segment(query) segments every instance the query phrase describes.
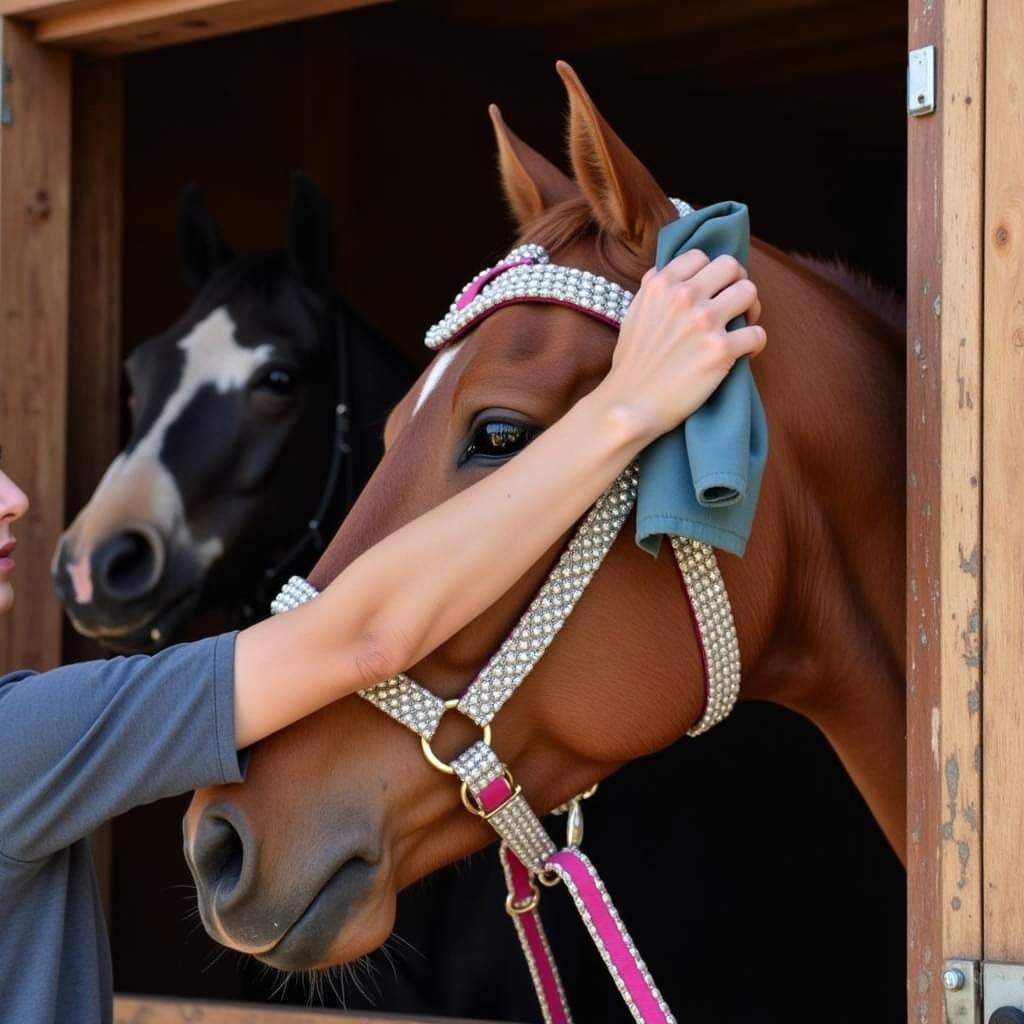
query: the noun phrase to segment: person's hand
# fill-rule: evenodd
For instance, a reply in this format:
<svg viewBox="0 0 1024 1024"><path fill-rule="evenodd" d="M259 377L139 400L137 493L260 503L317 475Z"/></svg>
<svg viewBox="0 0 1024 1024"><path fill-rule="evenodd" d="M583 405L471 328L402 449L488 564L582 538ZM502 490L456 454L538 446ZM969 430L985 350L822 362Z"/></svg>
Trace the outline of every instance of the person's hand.
<svg viewBox="0 0 1024 1024"><path fill-rule="evenodd" d="M757 323L761 310L756 288L739 262L728 255L711 260L697 249L681 254L659 271L652 269L645 276L621 327L610 371L597 389L603 399L630 419L632 426L650 441L674 428L707 400L741 356L758 354L766 343L766 332ZM747 326L728 332L725 325L743 313L747 318Z"/></svg>

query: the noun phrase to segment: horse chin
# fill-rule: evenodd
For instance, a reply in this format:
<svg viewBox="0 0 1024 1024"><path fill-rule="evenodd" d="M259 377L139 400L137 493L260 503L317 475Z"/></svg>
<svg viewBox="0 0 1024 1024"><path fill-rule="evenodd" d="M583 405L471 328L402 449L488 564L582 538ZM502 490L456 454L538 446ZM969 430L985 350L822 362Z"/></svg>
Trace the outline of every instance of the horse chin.
<svg viewBox="0 0 1024 1024"><path fill-rule="evenodd" d="M201 595L200 588L193 588L181 593L129 626L111 629L102 625L83 622L71 608L66 609L72 624L78 633L101 644L105 648L117 654L153 654L178 640L199 606Z"/></svg>
<svg viewBox="0 0 1024 1024"><path fill-rule="evenodd" d="M333 878L300 917L273 948L255 956L262 963L281 971L296 972L345 966L383 946L393 931L395 918L395 897L393 888L378 894L359 907L338 907L348 888L348 883L339 884Z"/></svg>

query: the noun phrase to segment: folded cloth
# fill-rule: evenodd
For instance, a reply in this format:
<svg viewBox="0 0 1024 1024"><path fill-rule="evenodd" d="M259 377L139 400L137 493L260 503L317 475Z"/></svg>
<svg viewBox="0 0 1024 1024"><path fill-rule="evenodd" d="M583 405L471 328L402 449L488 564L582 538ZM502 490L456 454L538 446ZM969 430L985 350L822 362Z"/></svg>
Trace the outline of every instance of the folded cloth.
<svg viewBox="0 0 1024 1024"><path fill-rule="evenodd" d="M766 416L746 357L742 357L712 396L680 426L648 447L640 456L636 525L636 544L656 555L663 535L685 536L742 556L753 524L768 447ZM749 256L749 222L747 206L734 202L723 202L694 211L661 229L656 252L659 269L686 249L699 248L711 258L730 253L746 267ZM742 316L729 324L729 330L745 324Z"/></svg>

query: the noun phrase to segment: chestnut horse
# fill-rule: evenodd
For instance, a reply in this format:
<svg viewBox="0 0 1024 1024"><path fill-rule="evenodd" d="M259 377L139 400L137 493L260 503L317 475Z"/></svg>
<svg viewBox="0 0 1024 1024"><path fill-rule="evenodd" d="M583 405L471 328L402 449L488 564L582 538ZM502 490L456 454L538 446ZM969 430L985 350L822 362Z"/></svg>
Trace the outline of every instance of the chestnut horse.
<svg viewBox="0 0 1024 1024"><path fill-rule="evenodd" d="M743 560L722 554L719 561L732 601L744 666L741 699L776 702L811 719L830 741L896 852L904 856L904 677L903 372L900 333L849 289L765 244L753 245L750 274L759 285L771 347L754 368L770 421L772 447L753 536ZM397 891L494 839L488 825L463 809L457 787L430 768L409 732L355 696L334 704L253 748L244 785L198 791L185 819L185 852L197 884L203 922L214 939L289 971L348 962L383 943L391 930ZM494 723L494 746L539 812L553 808L634 759L673 743L702 715L703 669L673 560L666 550L655 560L635 547L628 523L564 630ZM495 468L596 385L609 368L615 331L560 305L519 304L500 309L436 358L389 418L383 461L310 577L321 589L369 546ZM633 288L653 260L658 230L677 214L652 176L603 119L571 69L559 66L570 100L569 143L573 181L515 136L492 107L504 189L524 242L542 243L558 263L590 270ZM507 635L559 553L557 544L505 597L409 673L445 698L459 694ZM477 736L447 716L434 750L452 758ZM666 788L666 817L699 779L672 779ZM622 823L628 828L659 829L658 820Z"/></svg>

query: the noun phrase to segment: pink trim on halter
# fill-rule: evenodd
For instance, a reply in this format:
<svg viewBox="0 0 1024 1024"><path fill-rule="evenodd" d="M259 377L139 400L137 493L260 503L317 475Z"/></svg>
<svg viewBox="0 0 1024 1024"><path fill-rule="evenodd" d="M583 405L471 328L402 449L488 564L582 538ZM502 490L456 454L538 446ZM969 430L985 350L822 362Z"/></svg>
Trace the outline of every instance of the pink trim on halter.
<svg viewBox="0 0 1024 1024"><path fill-rule="evenodd" d="M476 327L479 322L501 309L514 304L529 303L539 303L557 305L572 309L611 327L617 332L620 326L616 320L602 315L593 310L573 303L567 300L548 297L526 295L511 297L490 307L466 323L433 351L437 352L442 351Z"/></svg>
<svg viewBox="0 0 1024 1024"><path fill-rule="evenodd" d="M457 301L456 308L460 311L472 302L486 285L505 272L519 266L531 265L536 262L531 256L511 262L500 263L475 280L466 288Z"/></svg>
<svg viewBox="0 0 1024 1024"><path fill-rule="evenodd" d="M499 776L480 790L477 797L481 808L489 814L496 810L513 795L513 791L507 779L503 776Z"/></svg>
<svg viewBox="0 0 1024 1024"><path fill-rule="evenodd" d="M552 1024L571 1024L571 1019L554 963L542 932L538 912L535 908L518 914L515 920L526 946L525 951L532 963L540 988L538 995L544 999L544 1018ZM510 895L515 905L524 906L535 897L536 890L529 871L512 851L502 844L499 852L507 869Z"/></svg>
<svg viewBox="0 0 1024 1024"><path fill-rule="evenodd" d="M556 865L573 879L581 901L588 911L595 930L639 1012L636 1018L647 1024L666 1024L670 1019L662 1009L652 989L652 983L645 979L627 945L621 925L616 922L592 873L593 868L574 848L566 848L552 857L549 864Z"/></svg>

